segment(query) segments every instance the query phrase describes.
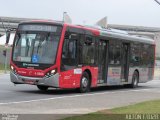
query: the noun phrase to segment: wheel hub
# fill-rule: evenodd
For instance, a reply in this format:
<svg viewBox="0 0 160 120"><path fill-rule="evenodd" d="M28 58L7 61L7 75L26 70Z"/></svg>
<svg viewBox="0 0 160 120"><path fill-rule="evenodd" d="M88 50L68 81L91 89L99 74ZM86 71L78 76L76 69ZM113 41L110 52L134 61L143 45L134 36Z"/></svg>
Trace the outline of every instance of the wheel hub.
<svg viewBox="0 0 160 120"><path fill-rule="evenodd" d="M85 89L88 85L88 79L84 77L83 79L82 77L82 85Z"/></svg>
<svg viewBox="0 0 160 120"><path fill-rule="evenodd" d="M134 80L134 85L136 86L138 82L137 79L137 77L135 77Z"/></svg>

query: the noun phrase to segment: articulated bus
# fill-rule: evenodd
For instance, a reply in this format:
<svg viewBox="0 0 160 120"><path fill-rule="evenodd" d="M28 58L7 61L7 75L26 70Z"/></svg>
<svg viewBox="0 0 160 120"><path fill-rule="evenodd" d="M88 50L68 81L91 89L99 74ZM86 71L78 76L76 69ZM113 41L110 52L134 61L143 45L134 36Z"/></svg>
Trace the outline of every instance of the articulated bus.
<svg viewBox="0 0 160 120"><path fill-rule="evenodd" d="M11 70L10 75L11 81L15 84L25 84L36 85L39 89L44 91L51 87L53 88L66 89L79 89L80 92L87 92L93 87L104 86L121 85L125 85L134 88L138 86L138 83L143 83L152 80L154 71L155 53L155 44L154 40L147 38L130 35L126 33L113 30L94 27L85 26L68 24L67 23L51 21L30 21L26 22L20 23L17 29L13 45L10 64Z"/></svg>

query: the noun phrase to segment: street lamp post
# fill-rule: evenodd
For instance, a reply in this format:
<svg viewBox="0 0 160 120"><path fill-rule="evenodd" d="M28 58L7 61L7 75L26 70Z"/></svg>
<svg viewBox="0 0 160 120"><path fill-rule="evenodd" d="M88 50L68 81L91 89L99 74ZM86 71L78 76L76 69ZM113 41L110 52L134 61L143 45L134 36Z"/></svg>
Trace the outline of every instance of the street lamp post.
<svg viewBox="0 0 160 120"><path fill-rule="evenodd" d="M8 61L7 56L7 49L6 47L6 51L5 62L5 73L7 73L7 59Z"/></svg>

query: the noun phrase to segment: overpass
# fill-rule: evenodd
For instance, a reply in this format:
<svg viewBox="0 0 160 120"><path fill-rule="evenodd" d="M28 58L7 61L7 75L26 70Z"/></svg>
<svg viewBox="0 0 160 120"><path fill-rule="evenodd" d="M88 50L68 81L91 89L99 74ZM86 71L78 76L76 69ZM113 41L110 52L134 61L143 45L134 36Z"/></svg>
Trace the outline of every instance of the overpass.
<svg viewBox="0 0 160 120"><path fill-rule="evenodd" d="M141 32L143 36L144 35L148 35L154 37L152 36L155 32L156 33L160 32L160 28L156 27L150 27L138 26L124 25L108 24L109 29L110 28L122 30L129 32L131 34L136 34L140 35ZM20 22L32 20L37 20L39 19L29 18L24 18L8 17L0 17L0 35L6 34L5 33L5 29L12 28L17 28L17 27Z"/></svg>
<svg viewBox="0 0 160 120"><path fill-rule="evenodd" d="M23 18L9 17L0 17L0 34L1 36L5 34L6 30L6 29L13 28L17 28L18 24L21 22L25 21L34 20L30 18Z"/></svg>
<svg viewBox="0 0 160 120"><path fill-rule="evenodd" d="M126 31L130 34L132 35L145 36L150 37L150 38L155 40L157 47L157 56L160 56L160 28L156 27L150 27L138 26L124 25L108 24L109 29L110 28L122 30ZM11 28L17 28L17 27L20 22L32 20L37 20L39 19L29 18L24 18L8 17L1 17L0 15L0 36L4 35L6 31L6 29Z"/></svg>
<svg viewBox="0 0 160 120"><path fill-rule="evenodd" d="M38 20L40 19L28 18L24 18L8 17L1 17L0 15L0 30L1 34L4 34L5 31L4 28L8 28L12 27L13 28L17 28L17 26L20 22L32 20ZM153 33L160 32L160 28L156 27L150 27L138 26L124 25L108 24L108 26L109 28L118 29L126 31L139 32L149 32Z"/></svg>

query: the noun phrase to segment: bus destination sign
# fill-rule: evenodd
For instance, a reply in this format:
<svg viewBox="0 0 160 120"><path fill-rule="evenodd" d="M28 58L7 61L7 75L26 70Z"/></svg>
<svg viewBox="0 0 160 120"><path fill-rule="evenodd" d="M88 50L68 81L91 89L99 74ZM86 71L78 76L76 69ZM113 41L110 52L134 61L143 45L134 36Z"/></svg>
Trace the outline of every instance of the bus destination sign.
<svg viewBox="0 0 160 120"><path fill-rule="evenodd" d="M35 24L31 25L20 25L18 29L20 31L37 31L50 32L56 32L57 31L57 27L56 26L46 25L40 25Z"/></svg>

